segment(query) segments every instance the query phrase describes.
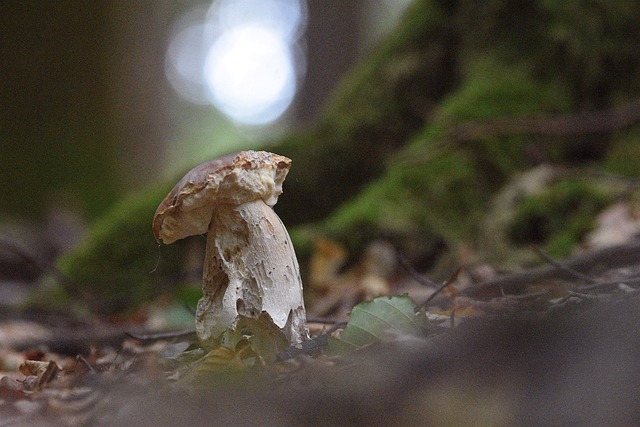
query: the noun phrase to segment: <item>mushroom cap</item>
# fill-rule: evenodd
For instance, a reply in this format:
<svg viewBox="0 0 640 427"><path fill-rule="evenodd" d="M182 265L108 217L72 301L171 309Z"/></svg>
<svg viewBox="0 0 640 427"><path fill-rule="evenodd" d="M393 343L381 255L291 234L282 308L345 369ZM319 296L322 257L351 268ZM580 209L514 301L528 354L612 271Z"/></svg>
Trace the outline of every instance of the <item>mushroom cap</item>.
<svg viewBox="0 0 640 427"><path fill-rule="evenodd" d="M188 236L205 234L208 230L214 209L235 206L261 199L269 206L273 206L282 192L282 185L291 165L291 160L283 156L263 151L243 151L238 153L229 154L196 166L181 179L160 204L154 216L153 229L156 240L169 244Z"/></svg>

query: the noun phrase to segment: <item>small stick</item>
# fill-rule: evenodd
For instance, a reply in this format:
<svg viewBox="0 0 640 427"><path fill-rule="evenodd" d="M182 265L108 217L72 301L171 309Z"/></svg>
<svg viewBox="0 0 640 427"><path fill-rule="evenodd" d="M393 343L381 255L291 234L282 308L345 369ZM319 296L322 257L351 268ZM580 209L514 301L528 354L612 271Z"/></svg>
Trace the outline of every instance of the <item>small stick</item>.
<svg viewBox="0 0 640 427"><path fill-rule="evenodd" d="M416 313L422 309L442 291L447 287L453 283L456 279L462 268L458 268L454 274L447 279L443 285L439 286L437 290L428 297L424 302L417 306L414 310Z"/></svg>
<svg viewBox="0 0 640 427"><path fill-rule="evenodd" d="M630 286L640 284L640 278L631 276L626 278L622 278L615 280L599 282L594 283L582 286L575 289L576 292L583 292L597 290L608 287L613 287L618 285L622 283L626 284Z"/></svg>
<svg viewBox="0 0 640 427"><path fill-rule="evenodd" d="M76 360L80 362L93 374L97 373L97 372L93 366L86 360L86 358L79 354L76 356Z"/></svg>
<svg viewBox="0 0 640 427"><path fill-rule="evenodd" d="M594 278L579 272L561 263L556 261L542 251L539 247L534 245L532 248L535 253L545 261L558 269L567 273L577 278L588 282L593 284L597 282Z"/></svg>
<svg viewBox="0 0 640 427"><path fill-rule="evenodd" d="M186 337L191 335L195 335L196 332L192 329L184 329L184 330L164 332L145 334L137 334L129 332L123 333L127 336L136 340L143 341L156 341L160 340Z"/></svg>
<svg viewBox="0 0 640 427"><path fill-rule="evenodd" d="M311 317L307 318L307 323L313 323L328 324L335 325L333 324L346 323L342 320L327 318L318 318Z"/></svg>

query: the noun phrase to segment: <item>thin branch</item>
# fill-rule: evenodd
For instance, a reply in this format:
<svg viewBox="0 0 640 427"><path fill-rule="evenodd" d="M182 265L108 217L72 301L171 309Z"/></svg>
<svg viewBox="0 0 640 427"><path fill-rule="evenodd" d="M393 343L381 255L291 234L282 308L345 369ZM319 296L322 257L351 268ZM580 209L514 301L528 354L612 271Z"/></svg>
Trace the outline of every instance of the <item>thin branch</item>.
<svg viewBox="0 0 640 427"><path fill-rule="evenodd" d="M640 257L640 240L636 239L626 244L598 249L582 254L570 257L563 261L563 265L575 270L590 272L605 269L609 270L638 264ZM502 287L509 293L526 285L538 283L547 280L561 279L566 280L575 276L550 265L546 265L516 273L506 274L480 283L472 287L462 290L461 294L468 296L474 296L489 287Z"/></svg>
<svg viewBox="0 0 640 427"><path fill-rule="evenodd" d="M461 270L460 267L454 274L447 279L443 285L442 285L423 302L414 309L416 313L422 309L442 291L454 282L459 274Z"/></svg>
<svg viewBox="0 0 640 427"><path fill-rule="evenodd" d="M640 122L640 98L622 106L606 110L552 116L500 118L460 124L451 130L450 135L455 139L461 141L471 141L491 137L496 137L525 134L532 134L546 136L559 136L609 132L626 128Z"/></svg>
<svg viewBox="0 0 640 427"><path fill-rule="evenodd" d="M539 257L556 268L569 274L581 280L583 280L589 283L595 283L598 281L591 277L569 267L555 260L542 251L542 249L534 245L532 249Z"/></svg>
<svg viewBox="0 0 640 427"><path fill-rule="evenodd" d="M76 357L76 361L78 361L84 365L92 374L96 374L97 372L95 368L91 365L85 357L79 354Z"/></svg>
<svg viewBox="0 0 640 427"><path fill-rule="evenodd" d="M68 355L89 354L92 345L120 345L126 336L124 330L119 327L98 327L87 325L83 325L80 327L57 327L49 329L48 336L44 337L27 337L14 340L10 343L12 347L19 350L24 350L29 348L46 347L53 352Z"/></svg>
<svg viewBox="0 0 640 427"><path fill-rule="evenodd" d="M183 330L164 332L145 334L139 334L128 332L123 333L129 337L139 341L154 341L187 337L196 333L193 329L185 329Z"/></svg>
<svg viewBox="0 0 640 427"><path fill-rule="evenodd" d="M621 284L625 284L634 287L640 285L640 278L634 277L636 278L622 278L614 280L608 281L598 282L576 288L574 292L585 292L601 290L605 288L616 287Z"/></svg>
<svg viewBox="0 0 640 427"><path fill-rule="evenodd" d="M307 323L332 324L331 325L342 323L346 322L343 320L329 318L317 317L308 317L307 319Z"/></svg>

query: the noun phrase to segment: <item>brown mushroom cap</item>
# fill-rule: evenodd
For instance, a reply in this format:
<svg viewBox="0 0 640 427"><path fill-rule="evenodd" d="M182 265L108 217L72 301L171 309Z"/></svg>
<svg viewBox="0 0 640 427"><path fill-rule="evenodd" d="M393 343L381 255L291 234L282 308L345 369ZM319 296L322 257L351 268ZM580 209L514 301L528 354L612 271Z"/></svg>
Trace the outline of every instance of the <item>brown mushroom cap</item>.
<svg viewBox="0 0 640 427"><path fill-rule="evenodd" d="M156 240L169 244L188 236L204 234L208 231L213 211L216 207L235 206L261 199L269 206L273 206L282 192L282 185L291 165L291 160L283 156L263 151L245 151L227 155L202 164L194 168L183 177L160 204L154 216L153 230Z"/></svg>

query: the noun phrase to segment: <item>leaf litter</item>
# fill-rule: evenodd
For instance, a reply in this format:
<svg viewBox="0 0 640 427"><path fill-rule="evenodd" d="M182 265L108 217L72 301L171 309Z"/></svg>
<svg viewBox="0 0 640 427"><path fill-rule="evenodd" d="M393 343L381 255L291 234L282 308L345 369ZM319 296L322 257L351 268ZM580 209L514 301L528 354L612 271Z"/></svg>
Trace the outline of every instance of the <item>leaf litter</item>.
<svg viewBox="0 0 640 427"><path fill-rule="evenodd" d="M540 351L556 358L555 347L562 348L583 330L582 324L607 323L605 314L633 325L640 284L640 264L613 262L614 267L598 274L583 267L588 264L579 256L505 278L498 277L468 286L461 282L465 272L456 273L439 288L448 290L437 295L432 287L426 305L410 295L382 296L356 304L347 318L327 319L328 325L315 323L313 338L302 347L283 352L275 363L265 363L245 339L232 348L220 347L205 353L186 330L156 335L128 328L104 331L91 324L69 326L66 331L57 328L41 333L28 345L28 338L3 344L0 354L0 413L6 425L109 425L152 420L164 426L180 421L195 420L195 424L237 415L227 407L212 415L207 407L219 400L230 405L252 401L255 407L247 412L247 419L314 419L336 406L335 416L349 419L339 407L347 395L359 405L352 416L359 421L378 421L382 411L393 415L395 424L409 416L401 408L404 400L428 406L436 399L462 399L442 381L439 369L453 370L451 385L472 372L482 377L484 369L504 382L504 374L492 365L512 366L514 376L526 376L506 353L524 330L538 330L540 322L552 327L542 339L549 341ZM590 257L600 259L639 259L640 243L633 241L616 249L607 248ZM504 397L510 381L488 389L500 402L490 401L484 405L506 407L504 414L516 413L519 404ZM77 345L69 346L70 351L52 352L48 346L63 333L85 343L88 350L74 355ZM587 334L597 350L603 340L616 359L617 346L634 344L633 328L624 331L633 334L623 342L610 342L606 335L620 333L605 328L598 340ZM498 352L487 356L477 342L484 340ZM428 384L437 384L440 394L432 396L425 391ZM368 396L383 409L376 409L358 400ZM158 392L166 402L166 409L149 396ZM391 409L380 396L394 392ZM300 402L303 397L317 402L316 410ZM510 340L500 341L500 330L506 330ZM484 357L484 368L475 367L478 357ZM420 412L417 419L438 420ZM639 349L632 346L623 349L633 355ZM513 396L529 396L516 387ZM191 406L191 401L200 402L201 406ZM571 358L580 356L570 349ZM468 331L477 331L472 339ZM523 344L533 339L527 336Z"/></svg>

